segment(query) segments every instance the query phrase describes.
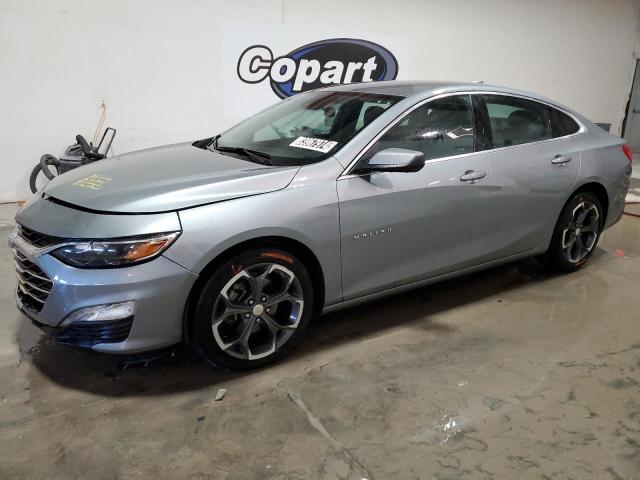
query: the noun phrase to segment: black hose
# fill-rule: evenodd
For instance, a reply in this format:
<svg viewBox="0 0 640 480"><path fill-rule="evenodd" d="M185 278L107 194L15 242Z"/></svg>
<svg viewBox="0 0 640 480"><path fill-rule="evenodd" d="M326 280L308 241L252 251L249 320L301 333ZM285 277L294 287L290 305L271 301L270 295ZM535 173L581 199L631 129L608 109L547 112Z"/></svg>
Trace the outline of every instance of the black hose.
<svg viewBox="0 0 640 480"><path fill-rule="evenodd" d="M89 156L92 152L90 147L86 140L82 135L78 134L77 136L76 134L76 142L80 145L85 156Z"/></svg>
<svg viewBox="0 0 640 480"><path fill-rule="evenodd" d="M41 157L40 161L34 168L31 173L29 181L29 185L32 193L36 193L38 189L36 184L38 175L41 171L49 180L53 179L59 172L59 167L60 163L58 159L52 155L46 154ZM52 173L48 166L55 166L56 174Z"/></svg>
<svg viewBox="0 0 640 480"><path fill-rule="evenodd" d="M41 158L39 163L43 172L48 179L51 180L58 174L52 174L48 167L49 165L53 165L56 167L56 171L58 171L60 163L58 159L52 155L48 154L44 154Z"/></svg>
<svg viewBox="0 0 640 480"><path fill-rule="evenodd" d="M87 159L92 160L100 160L106 157L106 155L98 153L99 152L95 151L92 143L88 143L85 138L81 135L76 135L76 142L80 145L84 155Z"/></svg>

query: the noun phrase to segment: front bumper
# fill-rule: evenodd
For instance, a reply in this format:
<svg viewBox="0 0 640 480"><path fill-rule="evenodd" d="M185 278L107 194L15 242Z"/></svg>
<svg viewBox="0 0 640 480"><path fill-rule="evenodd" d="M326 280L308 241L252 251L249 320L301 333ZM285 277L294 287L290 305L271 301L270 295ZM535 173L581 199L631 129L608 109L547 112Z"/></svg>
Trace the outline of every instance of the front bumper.
<svg viewBox="0 0 640 480"><path fill-rule="evenodd" d="M66 206L39 195L34 195L16 215L16 223L33 231L31 235L14 237L9 241L17 256L16 267L23 291L16 294L19 306L38 326L57 337L61 342L87 347L98 351L116 353L133 353L165 347L181 341L184 309L188 294L198 276L162 255L146 263L122 268L106 269L83 269L71 267L59 261L48 253L48 239L43 240L38 236L64 238L112 238L181 230L180 222L176 212L142 215L123 215L91 212ZM132 319L118 318L116 323L84 323L61 328L61 322L72 312L85 307L131 301L136 301Z"/></svg>
<svg viewBox="0 0 640 480"><path fill-rule="evenodd" d="M63 343L90 348L97 351L115 353L135 353L165 347L180 342L182 338L182 324L184 309L188 295L197 275L162 256L146 263L125 268L107 269L80 269L67 266L50 255L46 254L32 260L51 280L53 285L39 312L31 308L18 298L18 307L37 325ZM59 325L72 312L81 308L97 305L123 302L135 300L135 312L133 317L112 322L72 324L64 328Z"/></svg>

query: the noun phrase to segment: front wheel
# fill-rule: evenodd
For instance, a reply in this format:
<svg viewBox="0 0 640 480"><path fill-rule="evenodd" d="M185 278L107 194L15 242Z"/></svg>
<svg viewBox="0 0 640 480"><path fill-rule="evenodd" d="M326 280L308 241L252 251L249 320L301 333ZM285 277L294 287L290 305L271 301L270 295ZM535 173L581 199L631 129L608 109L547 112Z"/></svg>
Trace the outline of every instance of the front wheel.
<svg viewBox="0 0 640 480"><path fill-rule="evenodd" d="M579 192L567 202L560 215L555 228L549 249L543 258L543 263L555 270L568 272L576 270L584 265L593 253L597 245L603 225L603 214L601 204L597 196L590 192Z"/></svg>
<svg viewBox="0 0 640 480"><path fill-rule="evenodd" d="M272 362L289 352L296 342L304 333L313 315L314 299L313 284L306 268L295 256L276 248L264 248L249 251L232 258L215 271L203 288L196 306L192 341L201 355L216 366L231 370L245 370L262 366Z"/></svg>

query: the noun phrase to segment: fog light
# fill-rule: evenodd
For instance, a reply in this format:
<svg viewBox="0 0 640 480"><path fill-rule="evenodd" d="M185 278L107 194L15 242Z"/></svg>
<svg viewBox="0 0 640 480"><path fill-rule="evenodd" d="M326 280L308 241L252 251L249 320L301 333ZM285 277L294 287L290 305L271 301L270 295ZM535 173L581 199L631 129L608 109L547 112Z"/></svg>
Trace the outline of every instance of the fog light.
<svg viewBox="0 0 640 480"><path fill-rule="evenodd" d="M126 302L98 305L89 307L85 307L74 311L67 316L60 325L62 328L76 322L102 322L118 320L134 316L135 309L135 301L127 301Z"/></svg>

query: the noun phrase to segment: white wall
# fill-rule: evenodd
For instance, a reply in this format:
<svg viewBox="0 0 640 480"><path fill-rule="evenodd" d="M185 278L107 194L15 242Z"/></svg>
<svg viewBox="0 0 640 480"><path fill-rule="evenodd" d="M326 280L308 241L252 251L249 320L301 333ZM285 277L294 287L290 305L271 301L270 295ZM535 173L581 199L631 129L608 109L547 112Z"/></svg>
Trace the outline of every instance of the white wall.
<svg viewBox="0 0 640 480"><path fill-rule="evenodd" d="M43 152L59 155L78 132L92 139L102 101L107 105L107 124L119 129L114 148L116 154L149 146L210 136L234 120L222 116L223 95L222 68L236 68L219 64L222 57L219 23L227 20L320 27L331 26L331 30L376 32L408 38L411 46L407 70L412 78L433 79L482 80L541 93L580 111L594 121L612 123L614 132L619 132L631 83L640 17L640 3L635 0L498 0L416 1L276 0L184 0L180 1L140 0L0 0L0 200L9 201L28 197L28 174Z"/></svg>

